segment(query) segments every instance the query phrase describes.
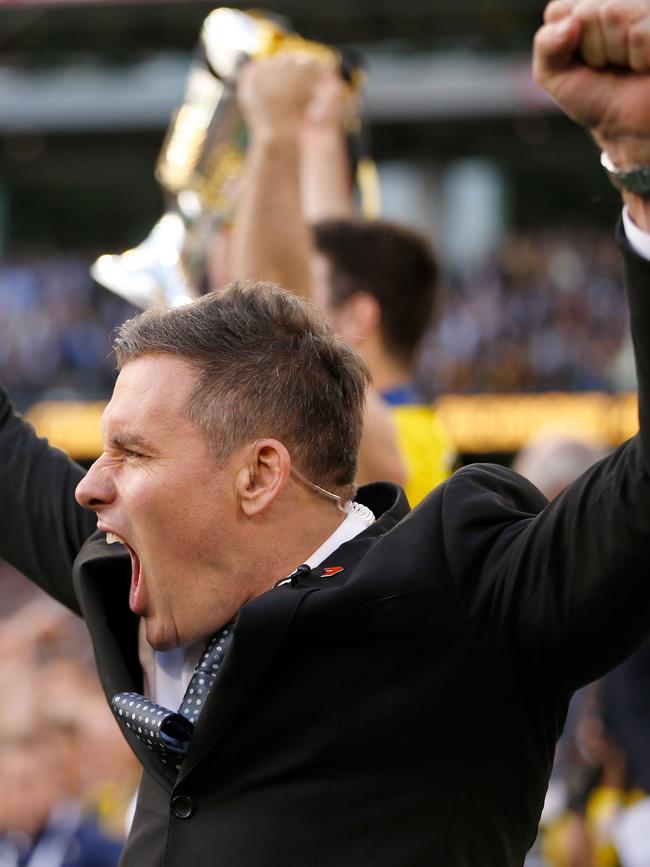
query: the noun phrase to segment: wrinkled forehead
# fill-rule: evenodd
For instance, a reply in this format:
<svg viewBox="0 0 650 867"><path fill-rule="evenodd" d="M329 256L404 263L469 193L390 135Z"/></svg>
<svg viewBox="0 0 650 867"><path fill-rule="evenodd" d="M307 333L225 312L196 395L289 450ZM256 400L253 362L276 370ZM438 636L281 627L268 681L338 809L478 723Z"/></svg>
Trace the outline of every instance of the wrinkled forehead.
<svg viewBox="0 0 650 867"><path fill-rule="evenodd" d="M197 382L197 372L190 364L173 356L159 354L143 356L127 362L119 373L111 398L103 414L102 427L106 430L127 425L134 428L152 425L175 425L187 420L187 408L188 400Z"/></svg>

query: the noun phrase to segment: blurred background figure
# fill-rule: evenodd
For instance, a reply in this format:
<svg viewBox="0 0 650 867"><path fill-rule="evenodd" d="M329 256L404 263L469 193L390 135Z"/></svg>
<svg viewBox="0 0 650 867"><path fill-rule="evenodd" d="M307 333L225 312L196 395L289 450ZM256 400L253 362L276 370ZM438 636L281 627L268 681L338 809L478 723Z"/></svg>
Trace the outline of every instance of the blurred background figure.
<svg viewBox="0 0 650 867"><path fill-rule="evenodd" d="M525 444L515 458L513 468L536 485L549 500L554 499L566 487L591 466L606 455L609 450L605 443L600 442L585 434L555 425L541 430Z"/></svg>
<svg viewBox="0 0 650 867"><path fill-rule="evenodd" d="M127 811L138 781L139 772L134 759L115 726L96 679L89 640L82 622L53 601L36 594L0 623L0 863L4 867L76 865L80 867L114 867L119 859L128 821Z"/></svg>
<svg viewBox="0 0 650 867"><path fill-rule="evenodd" d="M429 243L418 233L400 225L354 216L352 173L345 149L344 123L347 95L332 71L301 57L279 57L251 63L242 74L238 93L241 110L249 132L250 142L233 232L231 265L238 276L269 278L317 301L338 333L361 354L368 365L378 397L391 411L405 478L386 472L383 443L374 448L374 417L366 421L366 441L360 457L360 481L373 481L383 476L402 483L413 506L452 471L453 449L432 406L414 381L421 342L432 321L438 266ZM304 214L317 220L310 226Z"/></svg>
<svg viewBox="0 0 650 867"><path fill-rule="evenodd" d="M310 265L311 295L324 311L339 334L361 353L370 369L377 394L390 407L404 472L402 483L412 506L416 504L434 487L449 475L455 463L455 451L432 403L433 388L425 388L416 380L424 336L434 327L434 313L439 285L439 265L429 238L410 227L382 220L364 218L355 201L354 172L344 134L350 96L340 79L328 73L319 79L304 110L299 129L300 171L300 200L303 220L311 227ZM381 193L379 189L376 206L381 208Z"/></svg>
<svg viewBox="0 0 650 867"><path fill-rule="evenodd" d="M423 338L432 325L438 278L438 266L430 245L419 233L400 225L382 221L331 219L314 223L313 230L315 249L312 266L313 292L338 333L360 352L368 364L377 392L390 408L406 473L403 484L410 502L413 507L451 473L455 460L454 450L434 407L417 383L417 369Z"/></svg>

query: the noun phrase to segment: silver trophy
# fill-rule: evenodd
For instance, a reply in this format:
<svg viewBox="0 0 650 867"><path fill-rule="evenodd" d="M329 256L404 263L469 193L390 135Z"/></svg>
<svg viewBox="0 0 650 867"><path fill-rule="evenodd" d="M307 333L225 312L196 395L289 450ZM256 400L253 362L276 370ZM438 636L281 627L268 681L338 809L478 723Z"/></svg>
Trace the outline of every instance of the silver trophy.
<svg viewBox="0 0 650 867"><path fill-rule="evenodd" d="M220 8L211 12L203 23L196 57L188 74L184 101L173 116L156 165L155 175L166 195L168 208L141 244L120 254L104 254L91 265L91 274L97 282L141 308L156 304L179 305L201 294L205 271L205 249L218 227L230 220L237 202L239 183L246 156L246 130L236 101L235 87L238 71L247 60L293 51L308 52L328 63L336 62L354 90L360 89L363 77L359 65L342 63L341 55L328 46L305 40L270 15ZM360 120L351 119L351 135L360 129ZM368 163L364 160L359 163L361 182Z"/></svg>

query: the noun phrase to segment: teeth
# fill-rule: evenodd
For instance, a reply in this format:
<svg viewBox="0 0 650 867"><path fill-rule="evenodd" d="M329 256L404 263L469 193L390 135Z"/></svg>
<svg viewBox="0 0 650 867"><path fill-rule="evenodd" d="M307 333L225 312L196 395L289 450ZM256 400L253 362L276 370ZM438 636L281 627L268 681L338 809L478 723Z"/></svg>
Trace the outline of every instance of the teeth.
<svg viewBox="0 0 650 867"><path fill-rule="evenodd" d="M123 543L122 541L118 536L111 532L106 532L106 540L107 544Z"/></svg>

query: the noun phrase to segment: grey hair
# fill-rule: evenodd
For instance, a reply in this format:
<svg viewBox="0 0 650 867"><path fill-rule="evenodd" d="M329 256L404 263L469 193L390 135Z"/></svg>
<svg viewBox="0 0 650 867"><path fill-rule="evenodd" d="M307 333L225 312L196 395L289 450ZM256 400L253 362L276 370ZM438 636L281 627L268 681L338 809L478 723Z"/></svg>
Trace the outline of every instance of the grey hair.
<svg viewBox="0 0 650 867"><path fill-rule="evenodd" d="M178 308L152 308L123 324L116 333L114 345L118 369L141 356L160 354L175 356L191 365L198 374L195 388L188 397L188 418L203 430L218 460L223 460L248 441L269 437L280 440L288 449L297 468L318 485L333 488L345 498L352 494L360 441L366 389L371 378L363 361L348 345L336 337L315 307L273 284L249 281L232 283L222 291L209 293L196 301Z"/></svg>

